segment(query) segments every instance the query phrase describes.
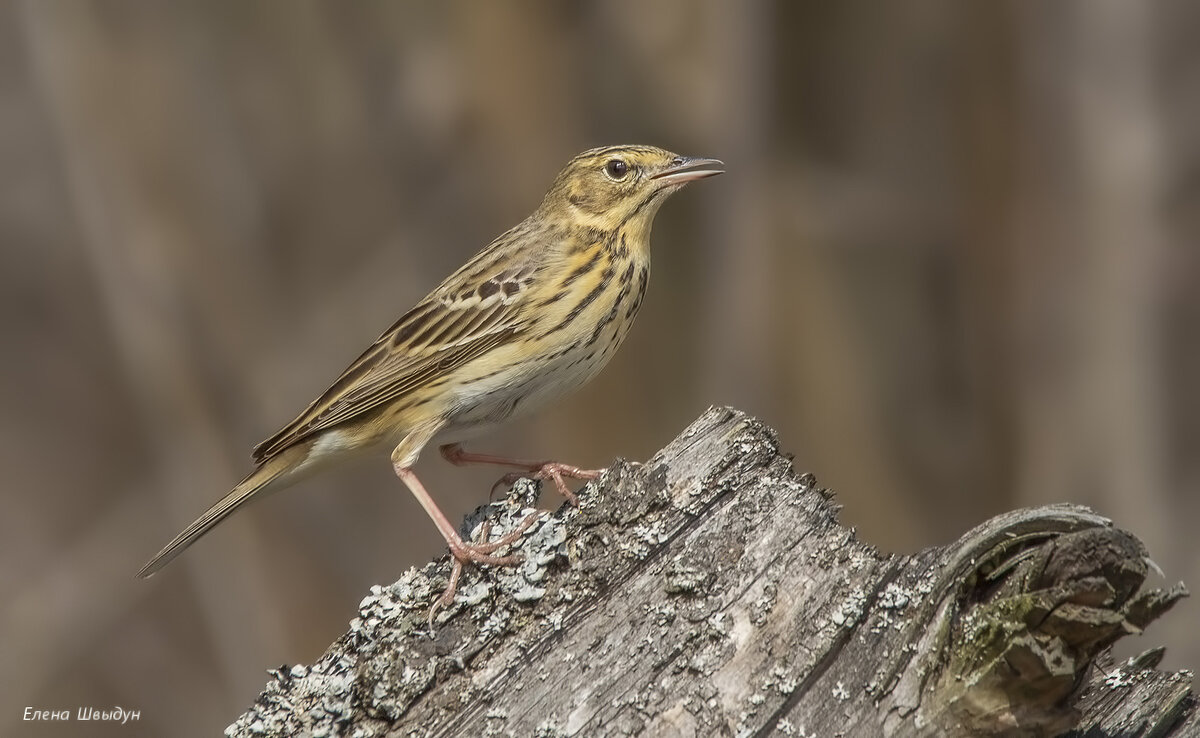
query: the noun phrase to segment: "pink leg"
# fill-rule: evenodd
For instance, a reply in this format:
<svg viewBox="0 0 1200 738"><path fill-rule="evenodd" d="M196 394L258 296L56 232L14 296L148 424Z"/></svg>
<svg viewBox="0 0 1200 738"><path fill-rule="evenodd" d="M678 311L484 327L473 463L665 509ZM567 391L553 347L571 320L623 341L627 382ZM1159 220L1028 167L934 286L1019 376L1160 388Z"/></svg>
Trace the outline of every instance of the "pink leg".
<svg viewBox="0 0 1200 738"><path fill-rule="evenodd" d="M491 554L499 548L514 542L535 522L536 513L531 514L513 531L496 541L485 543L477 543L464 541L410 468L395 466L395 472L415 496L432 520L447 543L454 562L450 581L445 591L435 602L430 612L430 624L438 608L452 603L463 565L469 563L496 565L512 565L520 562L520 557L515 555L500 557ZM489 526L485 524L482 537L487 538Z"/></svg>
<svg viewBox="0 0 1200 738"><path fill-rule="evenodd" d="M502 484L511 484L524 475L529 475L535 479L549 479L553 481L558 491L573 504L578 505L578 499L566 486L564 478L591 480L599 478L602 470L587 470L571 465L550 461L533 462L465 451L459 443L442 445L439 450L444 458L451 463L460 466L472 463L489 464L514 467L523 471L504 475L493 487L492 492Z"/></svg>

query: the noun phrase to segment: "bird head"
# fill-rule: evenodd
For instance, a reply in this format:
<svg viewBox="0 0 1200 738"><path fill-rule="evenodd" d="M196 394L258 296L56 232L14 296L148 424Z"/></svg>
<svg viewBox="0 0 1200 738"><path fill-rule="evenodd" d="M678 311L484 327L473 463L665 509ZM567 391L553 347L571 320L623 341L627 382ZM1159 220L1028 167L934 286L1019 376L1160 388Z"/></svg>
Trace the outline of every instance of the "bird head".
<svg viewBox="0 0 1200 738"><path fill-rule="evenodd" d="M542 205L543 211L569 214L570 219L579 224L606 230L634 224L639 219L647 226L662 202L689 182L724 173L724 164L717 159L684 157L660 148L650 146L626 145L591 149L573 158L557 176Z"/></svg>

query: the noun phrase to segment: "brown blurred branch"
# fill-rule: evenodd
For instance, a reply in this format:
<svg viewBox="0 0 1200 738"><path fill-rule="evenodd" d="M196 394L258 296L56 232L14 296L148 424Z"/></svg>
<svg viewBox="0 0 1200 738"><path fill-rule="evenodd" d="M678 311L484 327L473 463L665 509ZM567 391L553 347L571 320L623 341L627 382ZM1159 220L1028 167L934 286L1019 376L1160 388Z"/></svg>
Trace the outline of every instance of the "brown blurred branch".
<svg viewBox="0 0 1200 738"><path fill-rule="evenodd" d="M219 385L209 367L225 365L232 340L216 341L192 312L201 299L237 315L255 311L256 292L203 256L239 245L227 220L206 215L229 210L244 174L234 160L226 127L215 125L218 104L197 105L188 92L200 84L188 66L138 62L145 58L160 58L186 34L186 18L169 13L150 13L138 24L120 22L130 10L89 4L27 3L20 13L32 76L53 133L69 199L64 210L79 221L78 253L98 302L97 321L120 370L119 411L91 430L92 436L145 441L146 452L136 478L123 485L143 490L135 501L116 495L85 536L104 539L101 556L74 541L61 547L73 559L61 566L81 583L71 594L90 605L87 619L68 609L77 620L62 628L43 628L46 643L35 662L47 665L22 679L27 701L56 681L57 669L73 669L80 653L61 635L65 630L88 642L101 642L113 624L135 616L148 588L134 586L128 572L145 547L129 531L174 527L145 511L148 490L164 493L178 520L194 513L196 489L221 489L238 473L221 439ZM279 643L271 599L262 597L255 558L242 554L254 546L247 533L217 552L228 554L227 575L199 576L193 581L209 595L198 600L200 631L224 679L232 683L236 660L248 652L266 653ZM220 692L198 683L189 689L196 701L215 702ZM254 623L262 623L262 635L246 632ZM94 355L80 360L89 366L100 363ZM189 132L186 139L173 137L180 129ZM242 261L253 261L246 249Z"/></svg>
<svg viewBox="0 0 1200 738"><path fill-rule="evenodd" d="M1148 561L1140 541L1084 508L1064 505L1012 512L979 526L951 545L909 557L883 556L837 523L830 494L793 470L770 429L737 411L713 408L646 464L616 464L575 508L565 507L531 530L519 545L526 563L511 569L467 572L455 605L440 614L433 634L424 623L428 604L448 575L445 560L432 563L365 597L351 628L311 667L280 668L252 709L239 719L230 734L449 735L813 735L1050 735L1073 729L1182 735L1200 725L1186 675L1153 671L1158 654L1119 667L1091 668L1117 638L1139 631L1187 594L1184 588L1142 591ZM535 490L521 485L513 499L484 509L498 535L522 518L515 499Z"/></svg>

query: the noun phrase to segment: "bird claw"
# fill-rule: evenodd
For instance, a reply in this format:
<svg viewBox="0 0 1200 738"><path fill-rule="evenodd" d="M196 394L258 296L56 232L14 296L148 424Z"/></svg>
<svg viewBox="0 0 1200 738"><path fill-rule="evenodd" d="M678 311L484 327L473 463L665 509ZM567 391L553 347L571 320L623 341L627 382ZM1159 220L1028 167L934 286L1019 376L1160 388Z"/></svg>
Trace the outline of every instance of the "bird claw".
<svg viewBox="0 0 1200 738"><path fill-rule="evenodd" d="M512 472L501 477L493 486L489 494L489 499L493 498L497 489L503 486L511 486L518 480L522 478L528 478L536 480L552 480L557 491L573 505L579 506L578 497L565 485L565 478L584 480L596 480L601 474L603 470L587 470L571 465L558 462L547 461L530 467L524 471L518 472Z"/></svg>
<svg viewBox="0 0 1200 738"><path fill-rule="evenodd" d="M450 578L446 588L432 604L428 616L428 622L431 634L435 617L439 609L450 606L453 602L464 565L469 563L499 566L511 566L519 563L524 559L520 555L494 556L495 551L516 541L531 527L538 517L538 512L533 512L526 516L517 528L495 541L487 541L491 528L491 521L486 521L481 525L479 537L485 542L468 542L460 539L448 541L452 562L452 566Z"/></svg>

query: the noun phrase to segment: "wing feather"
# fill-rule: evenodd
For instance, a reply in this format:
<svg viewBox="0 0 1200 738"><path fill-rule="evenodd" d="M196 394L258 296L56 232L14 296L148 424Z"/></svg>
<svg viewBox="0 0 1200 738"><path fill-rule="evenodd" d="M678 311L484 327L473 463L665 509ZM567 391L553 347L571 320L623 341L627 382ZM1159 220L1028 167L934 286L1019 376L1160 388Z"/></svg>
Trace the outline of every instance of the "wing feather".
<svg viewBox="0 0 1200 738"><path fill-rule="evenodd" d="M527 290L523 288L497 299L488 300L464 298L451 300L436 291L403 316L348 368L331 387L294 420L254 449L254 460L260 463L299 441L401 399L435 379L509 341L522 330L517 306Z"/></svg>

